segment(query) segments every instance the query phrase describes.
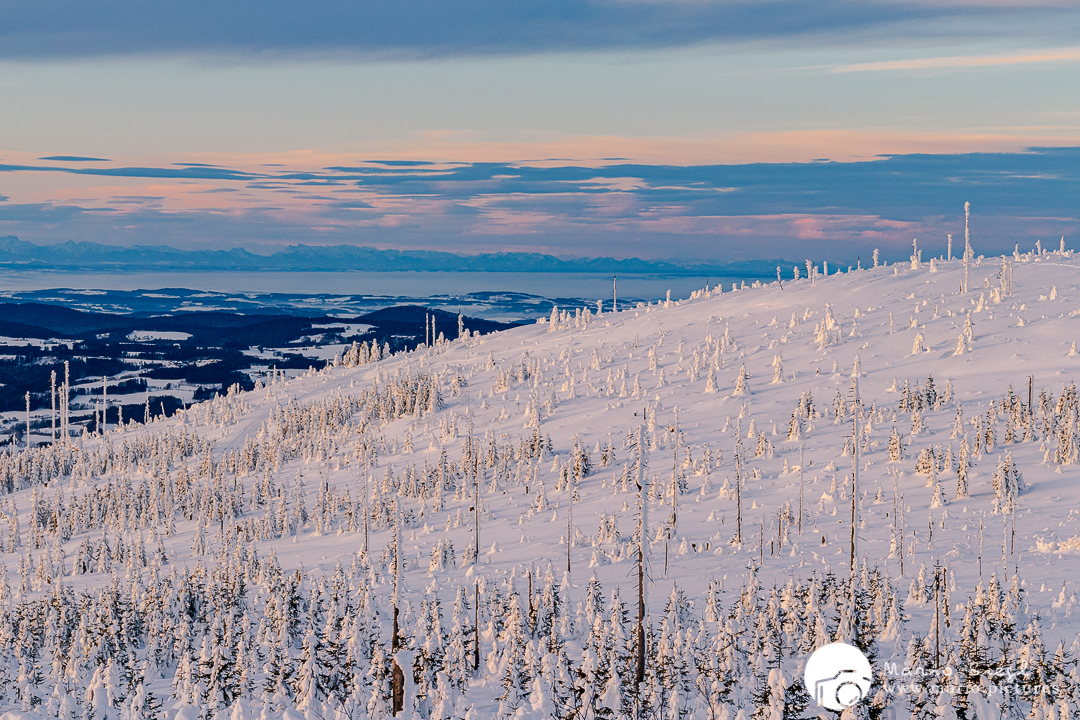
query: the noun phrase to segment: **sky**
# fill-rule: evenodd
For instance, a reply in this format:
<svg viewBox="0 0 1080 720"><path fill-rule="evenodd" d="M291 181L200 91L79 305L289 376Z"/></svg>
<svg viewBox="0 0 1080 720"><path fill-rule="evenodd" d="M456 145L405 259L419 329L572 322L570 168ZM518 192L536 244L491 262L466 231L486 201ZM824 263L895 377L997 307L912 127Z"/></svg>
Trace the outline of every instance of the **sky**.
<svg viewBox="0 0 1080 720"><path fill-rule="evenodd" d="M320 3L105 0L100 2L0 0L0 233L43 244L74 241L195 248L243 247L258 253L297 243L476 252L525 251L560 255L723 260L820 257L853 260L880 248L887 257L906 256L914 237L934 254L944 251L947 233L963 236L963 202L972 202L972 235L978 251L990 254L1065 239L1074 246L1080 218L1080 5L1066 1L720 0L329 0Z"/></svg>

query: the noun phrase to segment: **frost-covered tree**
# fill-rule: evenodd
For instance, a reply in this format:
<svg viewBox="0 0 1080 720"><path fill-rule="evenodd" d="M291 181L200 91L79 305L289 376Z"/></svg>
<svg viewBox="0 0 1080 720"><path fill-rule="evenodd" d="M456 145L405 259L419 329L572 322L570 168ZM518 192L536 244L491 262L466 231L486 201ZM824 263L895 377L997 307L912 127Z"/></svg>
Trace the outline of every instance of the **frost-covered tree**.
<svg viewBox="0 0 1080 720"><path fill-rule="evenodd" d="M1016 500L1026 487L1022 474L1017 469L1012 459L1012 452L1007 452L1003 458L999 460L998 466L992 477L992 488L995 494L994 505L994 513L1002 512L1009 513L1014 511Z"/></svg>
<svg viewBox="0 0 1080 720"><path fill-rule="evenodd" d="M743 397L751 395L748 383L749 375L744 364L742 365L737 379L735 387L732 393L732 397Z"/></svg>

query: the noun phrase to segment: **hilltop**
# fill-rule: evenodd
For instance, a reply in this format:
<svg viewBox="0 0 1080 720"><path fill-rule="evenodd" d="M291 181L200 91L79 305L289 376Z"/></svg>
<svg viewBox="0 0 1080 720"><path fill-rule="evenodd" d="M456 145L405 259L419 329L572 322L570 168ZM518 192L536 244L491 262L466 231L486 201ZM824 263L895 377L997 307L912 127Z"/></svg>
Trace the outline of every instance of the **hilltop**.
<svg viewBox="0 0 1080 720"><path fill-rule="evenodd" d="M20 616L31 630L67 607L60 638L41 630L39 681L21 681L5 697L27 715L76 713L75 702L106 712L152 714L156 701L186 717L384 717L392 706L392 663L405 667L406 710L427 717L627 717L675 712L684 717L813 717L799 678L808 651L832 639L849 639L883 662L959 673L967 687L899 695L878 684L869 702L899 717L948 711L998 712L979 678L1027 663L1008 716L1080 697L1072 671L1080 643L1075 619L1080 523L1080 402L1074 382L1080 369L1080 260L1063 249L972 260L965 293L963 263L936 259L839 273L787 267L782 282L702 289L685 301L558 309L538 323L382 357L355 345L324 369L286 380L277 377L152 422L0 456L8 530L0 533L11 638ZM646 485L647 658L643 686L635 688L639 484ZM857 569L850 569L853 428L857 431ZM7 677L17 677L22 655L4 648ZM391 634L396 604L402 636L395 656ZM109 627L113 614L138 640Z"/></svg>

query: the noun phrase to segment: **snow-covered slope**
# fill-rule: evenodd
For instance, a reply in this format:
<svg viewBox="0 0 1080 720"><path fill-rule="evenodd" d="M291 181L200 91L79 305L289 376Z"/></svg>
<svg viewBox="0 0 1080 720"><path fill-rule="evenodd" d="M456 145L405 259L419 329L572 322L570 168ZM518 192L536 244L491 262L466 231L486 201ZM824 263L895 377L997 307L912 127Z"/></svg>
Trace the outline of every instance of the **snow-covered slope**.
<svg viewBox="0 0 1080 720"><path fill-rule="evenodd" d="M1080 399L1073 384L1080 366L1080 260L1064 251L973 260L965 293L963 263L935 261L861 270L736 290L705 289L689 300L603 312L570 308L542 323L486 337L470 337L371 363L361 351L324 370L196 406L181 416L0 458L0 483L13 492L0 498L0 561L5 563L7 703L25 714L74 717L148 713L159 699L164 714L378 718L390 711L391 619L396 598L400 613L402 665L415 664L405 684L405 712L434 717L618 717L627 716L734 717L739 708L768 717L813 716L798 677L808 652L829 639L845 638L874 651L878 662L950 668L970 685L1003 668L1035 667L1046 645L1045 676L1012 679L1013 714L1078 694L1067 674L1077 642L1075 585L1080 574ZM903 695L880 683L873 702L898 717L954 706L975 714L983 694L995 708L1002 697L967 687ZM647 668L642 691L635 689L639 476L647 481ZM851 470L858 465L856 605L850 602ZM103 607L124 627L109 631ZM473 668L477 619L481 664Z"/></svg>

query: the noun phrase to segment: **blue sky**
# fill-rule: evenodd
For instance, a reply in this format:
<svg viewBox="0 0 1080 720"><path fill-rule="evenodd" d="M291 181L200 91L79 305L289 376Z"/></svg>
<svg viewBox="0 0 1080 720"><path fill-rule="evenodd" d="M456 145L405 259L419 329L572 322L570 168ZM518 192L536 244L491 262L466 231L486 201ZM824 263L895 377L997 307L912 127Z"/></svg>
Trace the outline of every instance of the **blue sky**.
<svg viewBox="0 0 1080 720"><path fill-rule="evenodd" d="M293 3L125 2L0 2L0 233L42 243L84 240L120 244L265 248L300 242L484 252L502 249L593 255L697 258L866 255L874 245L899 255L916 235L943 246L945 233L962 231L962 203L970 199L987 249L1078 234L1077 153L1028 149L1080 147L1080 10L1075 3L830 1L622 0L615 2L322 2L311 8Z"/></svg>

